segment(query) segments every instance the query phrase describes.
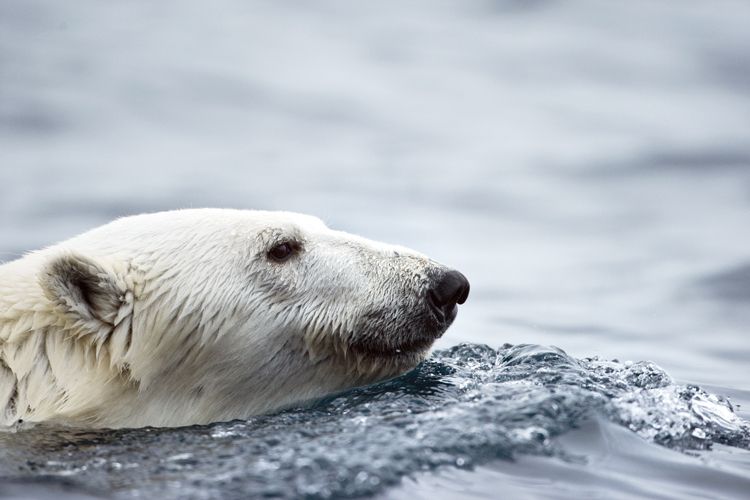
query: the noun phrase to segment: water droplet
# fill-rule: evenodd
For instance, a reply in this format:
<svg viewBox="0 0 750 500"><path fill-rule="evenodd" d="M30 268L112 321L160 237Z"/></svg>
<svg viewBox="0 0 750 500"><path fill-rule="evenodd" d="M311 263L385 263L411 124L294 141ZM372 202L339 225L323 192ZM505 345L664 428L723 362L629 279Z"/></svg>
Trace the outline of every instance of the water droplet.
<svg viewBox="0 0 750 500"><path fill-rule="evenodd" d="M691 435L701 440L706 439L706 435L705 431L699 428L695 428L692 432Z"/></svg>

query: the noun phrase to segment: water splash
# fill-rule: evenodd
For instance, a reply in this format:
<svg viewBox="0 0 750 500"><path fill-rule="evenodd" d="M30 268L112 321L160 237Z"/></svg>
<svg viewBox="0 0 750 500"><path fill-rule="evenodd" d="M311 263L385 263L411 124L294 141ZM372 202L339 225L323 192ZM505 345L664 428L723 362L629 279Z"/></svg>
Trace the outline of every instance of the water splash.
<svg viewBox="0 0 750 500"><path fill-rule="evenodd" d="M240 421L178 429L143 429L108 431L37 428L0 435L0 475L8 478L63 477L92 490L110 491L119 496L177 498L245 497L249 491L259 496L323 498L374 494L408 475L445 466L467 468L496 459L508 459L522 453L567 456L553 438L583 424L590 418L603 417L630 429L649 441L680 450L709 449L714 442L750 450L750 426L736 415L730 401L692 386L676 385L664 371L650 362L625 363L595 359L576 359L555 348L532 345L504 346L496 350L483 345L464 344L437 353L415 370L399 378L327 398L311 407Z"/></svg>

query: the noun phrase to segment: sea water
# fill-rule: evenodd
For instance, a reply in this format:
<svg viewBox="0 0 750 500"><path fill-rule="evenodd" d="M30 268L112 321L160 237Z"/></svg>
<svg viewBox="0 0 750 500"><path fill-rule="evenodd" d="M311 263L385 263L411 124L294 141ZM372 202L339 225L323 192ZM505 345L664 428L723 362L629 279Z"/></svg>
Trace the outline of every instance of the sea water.
<svg viewBox="0 0 750 500"><path fill-rule="evenodd" d="M117 4L89 1L3 0L0 4L0 262L124 215L171 208L209 206L295 210L319 215L332 227L412 247L467 274L473 292L431 360L403 378L333 397L312 407L208 427L99 431L38 427L0 435L0 494L11 495L231 498L265 494L286 497L380 496L386 498L584 498L746 498L750 474L747 425L750 396L750 140L750 9L747 2L443 1L357 2L136 1Z"/></svg>

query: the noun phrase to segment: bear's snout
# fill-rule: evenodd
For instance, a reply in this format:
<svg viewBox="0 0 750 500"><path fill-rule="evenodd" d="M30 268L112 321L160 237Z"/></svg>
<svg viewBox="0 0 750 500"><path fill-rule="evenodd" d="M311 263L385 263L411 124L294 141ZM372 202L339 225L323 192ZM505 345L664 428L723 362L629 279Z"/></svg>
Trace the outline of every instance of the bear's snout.
<svg viewBox="0 0 750 500"><path fill-rule="evenodd" d="M461 273L455 270L451 270L438 277L427 292L427 301L432 311L441 322L452 322L457 313L457 305L465 302L468 297L470 289L470 284L466 277Z"/></svg>

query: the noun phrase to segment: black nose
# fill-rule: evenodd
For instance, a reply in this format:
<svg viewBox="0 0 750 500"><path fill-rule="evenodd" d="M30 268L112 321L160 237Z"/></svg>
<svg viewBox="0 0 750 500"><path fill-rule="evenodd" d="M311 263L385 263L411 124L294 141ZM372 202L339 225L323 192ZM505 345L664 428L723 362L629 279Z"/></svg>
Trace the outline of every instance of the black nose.
<svg viewBox="0 0 750 500"><path fill-rule="evenodd" d="M464 275L457 271L449 271L439 278L427 294L428 301L437 314L444 319L450 318L452 320L455 315L456 304L464 304L469 294L470 284Z"/></svg>

